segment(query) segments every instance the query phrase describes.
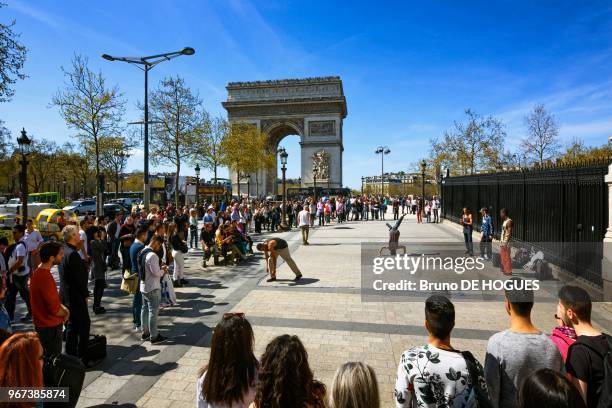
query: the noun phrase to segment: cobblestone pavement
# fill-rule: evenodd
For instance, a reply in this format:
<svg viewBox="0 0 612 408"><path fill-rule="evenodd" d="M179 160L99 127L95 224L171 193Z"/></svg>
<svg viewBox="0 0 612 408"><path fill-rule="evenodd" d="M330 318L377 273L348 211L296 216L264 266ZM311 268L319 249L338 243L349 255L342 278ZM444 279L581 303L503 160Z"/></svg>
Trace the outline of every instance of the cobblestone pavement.
<svg viewBox="0 0 612 408"><path fill-rule="evenodd" d="M92 317L92 333L105 334L109 341L107 361L88 372L78 407L119 405L145 407L194 407L197 371L207 362L212 329L223 313L230 310L244 312L254 328L256 355L260 356L268 342L275 336L287 333L299 335L306 346L315 377L330 386L333 375L338 366L347 361L362 360L373 366L377 375L384 407L393 407L393 389L399 356L405 349L426 342L422 302L362 302L360 291L360 246L363 241L387 241L388 229L381 220L319 227L311 231L310 246L302 246L298 230L276 234L288 241L294 258L305 277L297 284L292 281L293 275L285 263L278 266L278 282L267 283L262 258L256 254L245 264L232 267L200 267L200 252L190 253L186 261L189 286L177 289L179 305L162 310L159 321L162 333L171 338L167 343L156 345L141 341L139 335L132 330L131 315L131 296L124 295L118 288L120 281L118 271L110 272L109 288L105 293L106 315ZM453 335L453 346L468 349L483 362L487 339L495 332L506 328L507 319L501 299L493 302L465 301L456 303L457 320ZM460 232L450 224L417 224L413 216L407 216L401 227L402 240L416 239L437 242L450 242L462 239ZM555 302L536 303L533 320L542 330L549 332L554 325ZM610 304L596 304L594 310L595 323L611 331ZM254 239L263 239L265 234Z"/></svg>

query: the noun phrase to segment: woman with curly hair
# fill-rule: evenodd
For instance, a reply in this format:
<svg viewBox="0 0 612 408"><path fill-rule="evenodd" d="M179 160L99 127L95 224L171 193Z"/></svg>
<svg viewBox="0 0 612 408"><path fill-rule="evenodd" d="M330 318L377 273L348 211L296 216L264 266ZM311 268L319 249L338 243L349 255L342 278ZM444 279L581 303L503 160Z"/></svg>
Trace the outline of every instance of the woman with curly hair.
<svg viewBox="0 0 612 408"><path fill-rule="evenodd" d="M325 408L325 385L313 379L313 374L309 366L307 353L303 345L297 336L283 335L272 340L268 345L261 359L260 365L259 384L255 401L254 407L259 408Z"/></svg>
<svg viewBox="0 0 612 408"><path fill-rule="evenodd" d="M226 313L215 328L213 333L209 363L200 370L196 396L198 408L247 408L255 399L258 376L258 363L253 352L254 333L251 326L242 313Z"/></svg>
<svg viewBox="0 0 612 408"><path fill-rule="evenodd" d="M0 387L17 388L30 387L43 387L43 348L36 332L21 332L11 336L3 342L0 348ZM33 407L37 403L27 402L20 403L15 402L11 403L6 403L1 406L9 407Z"/></svg>

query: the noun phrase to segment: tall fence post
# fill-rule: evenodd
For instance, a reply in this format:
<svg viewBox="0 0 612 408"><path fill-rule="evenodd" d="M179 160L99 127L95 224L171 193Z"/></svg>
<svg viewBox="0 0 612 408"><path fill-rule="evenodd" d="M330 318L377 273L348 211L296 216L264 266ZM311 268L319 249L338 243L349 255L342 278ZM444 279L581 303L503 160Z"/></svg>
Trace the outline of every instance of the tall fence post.
<svg viewBox="0 0 612 408"><path fill-rule="evenodd" d="M604 239L604 254L602 262L603 291L604 301L612 301L612 164L608 168L608 172L604 179L608 190L608 227Z"/></svg>

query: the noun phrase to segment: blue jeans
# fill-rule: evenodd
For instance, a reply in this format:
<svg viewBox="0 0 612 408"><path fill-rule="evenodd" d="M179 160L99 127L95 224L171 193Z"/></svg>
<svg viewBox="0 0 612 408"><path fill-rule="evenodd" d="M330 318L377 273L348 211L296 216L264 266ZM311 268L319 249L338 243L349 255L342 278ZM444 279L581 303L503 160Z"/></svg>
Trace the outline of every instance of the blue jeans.
<svg viewBox="0 0 612 408"><path fill-rule="evenodd" d="M161 298L161 292L159 288L147 293L142 292L142 298L143 300L141 316L143 333L150 333L151 339L153 339L158 336L157 320Z"/></svg>
<svg viewBox="0 0 612 408"><path fill-rule="evenodd" d="M133 317L133 323L135 327L140 328L141 326L141 321L142 299L142 295L139 289L136 290L138 291L134 294L133 299L132 309Z"/></svg>
<svg viewBox="0 0 612 408"><path fill-rule="evenodd" d="M463 230L464 239L467 252L471 255L473 255L473 249L472 232L472 228L470 227L464 227Z"/></svg>

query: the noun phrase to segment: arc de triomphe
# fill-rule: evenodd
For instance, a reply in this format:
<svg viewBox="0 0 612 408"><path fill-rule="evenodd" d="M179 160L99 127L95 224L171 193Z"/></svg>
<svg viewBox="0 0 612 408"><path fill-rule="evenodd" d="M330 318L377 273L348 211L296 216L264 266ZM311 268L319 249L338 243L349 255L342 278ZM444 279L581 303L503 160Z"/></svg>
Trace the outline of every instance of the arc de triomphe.
<svg viewBox="0 0 612 408"><path fill-rule="evenodd" d="M317 178L317 186L342 187L343 120L347 114L346 100L343 91L342 80L338 77L320 77L315 78L241 82L232 82L227 85L228 97L222 104L227 111L229 122L243 122L255 124L259 130L268 134L271 145L276 150L281 140L287 135L296 135L300 136L301 156L301 187L313 187L313 156L324 151L329 158L329 180ZM276 193L277 171L276 167L267 171L262 171L257 174L257 182L254 174L248 179L241 179L241 194L250 190L251 194L268 195ZM237 193L236 173L230 172L234 193ZM247 181L251 184L247 188Z"/></svg>

